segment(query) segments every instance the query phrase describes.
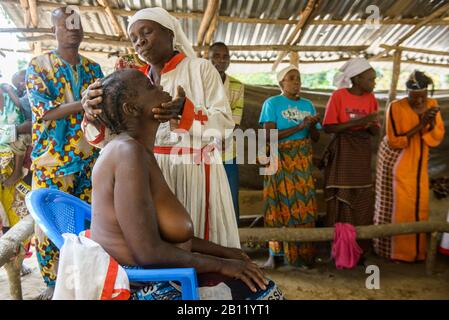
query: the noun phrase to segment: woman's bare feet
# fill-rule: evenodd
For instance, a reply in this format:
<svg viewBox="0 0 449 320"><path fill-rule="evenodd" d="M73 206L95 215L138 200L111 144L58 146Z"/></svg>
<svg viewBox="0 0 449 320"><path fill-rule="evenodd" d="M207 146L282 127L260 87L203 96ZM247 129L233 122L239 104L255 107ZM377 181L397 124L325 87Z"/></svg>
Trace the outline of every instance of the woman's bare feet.
<svg viewBox="0 0 449 320"><path fill-rule="evenodd" d="M272 256L270 253L268 260L261 266L260 267L261 269L272 270L276 269L278 267L283 264L282 261L283 261L283 257Z"/></svg>
<svg viewBox="0 0 449 320"><path fill-rule="evenodd" d="M38 300L51 300L53 296L55 288L54 286L49 286L35 299Z"/></svg>

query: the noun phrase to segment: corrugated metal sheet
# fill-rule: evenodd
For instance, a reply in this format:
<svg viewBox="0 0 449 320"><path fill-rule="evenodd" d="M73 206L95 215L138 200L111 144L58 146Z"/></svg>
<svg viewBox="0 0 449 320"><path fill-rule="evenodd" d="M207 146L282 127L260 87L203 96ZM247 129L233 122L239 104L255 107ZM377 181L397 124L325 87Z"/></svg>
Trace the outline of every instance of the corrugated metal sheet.
<svg viewBox="0 0 449 320"><path fill-rule="evenodd" d="M378 8L382 19L399 19L425 18L449 1L449 0L358 0L350 1L322 0L320 6L311 19L355 21L367 19L371 13L367 8L374 5ZM413 25L381 25L374 28L366 23L355 25L309 25L302 36L300 45L332 46L343 45L369 45L368 54L380 53L379 44L393 44L411 29ZM300 13L306 6L308 0L221 0L220 16L299 20ZM215 41L222 41L230 45L284 44L294 28L293 24L283 25L274 25L239 23L226 23L220 20L215 36ZM170 11L185 12L204 12L207 4L207 0L110 0L111 5L115 8L134 10L147 7L160 6ZM423 28L401 45L410 47L445 51L449 51L449 25L431 25ZM84 13L83 18L83 27L86 32L114 35L114 29L105 13ZM232 53L232 58L238 60L274 60L279 52L267 51L237 51ZM361 53L323 52L300 52L300 59L305 60L331 60ZM181 19L181 24L192 43L196 43L198 29L200 25L200 19ZM408 52L403 55L409 59L439 63L448 63L447 57ZM23 27L23 13L19 5L3 4L4 8L18 27ZM50 28L50 12L39 8L39 27ZM109 52L114 52L118 49L111 46L84 44L81 49ZM72 0L62 1L54 0L51 2L88 5L98 5L95 0L76 1ZM118 17L119 23L126 29L127 17ZM53 46L47 41L42 44L44 48Z"/></svg>

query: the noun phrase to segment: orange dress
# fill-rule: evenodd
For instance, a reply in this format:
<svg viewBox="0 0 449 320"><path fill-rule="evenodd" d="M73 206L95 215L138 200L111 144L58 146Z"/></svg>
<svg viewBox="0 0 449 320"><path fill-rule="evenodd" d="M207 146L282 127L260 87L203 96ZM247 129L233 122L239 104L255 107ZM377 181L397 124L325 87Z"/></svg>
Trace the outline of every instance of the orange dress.
<svg viewBox="0 0 449 320"><path fill-rule="evenodd" d="M376 177L376 194L374 224L402 223L428 220L428 194L429 190L428 173L428 162L429 148L438 146L444 137L444 124L439 112L436 116L435 126L431 131L429 127L409 138L400 134L407 132L419 124L419 116L411 107L407 98L398 101L394 101L389 107L386 114L386 135L381 143L379 150ZM412 262L425 259L426 255L426 239L425 234L412 234L380 239L374 239L374 248L376 253L390 259ZM428 99L427 107L429 108L437 105L437 101L433 99Z"/></svg>

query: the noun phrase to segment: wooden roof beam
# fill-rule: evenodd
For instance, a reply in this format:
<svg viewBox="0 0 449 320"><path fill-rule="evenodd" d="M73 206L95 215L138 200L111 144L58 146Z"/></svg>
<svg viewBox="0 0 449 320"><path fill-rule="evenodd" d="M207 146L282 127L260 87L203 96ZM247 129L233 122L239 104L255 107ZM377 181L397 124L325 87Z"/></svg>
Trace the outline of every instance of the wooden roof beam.
<svg viewBox="0 0 449 320"><path fill-rule="evenodd" d="M300 19L296 25L293 31L288 38L286 42L287 45L291 45L296 43L295 41L299 36L309 20L309 18L316 7L320 0L308 0L306 7L300 15ZM272 68L273 72L275 70L288 53L287 51L282 51L278 56Z"/></svg>
<svg viewBox="0 0 449 320"><path fill-rule="evenodd" d="M217 20L224 22L244 23L253 24L282 25L296 25L299 20L285 19L246 18L225 16L218 16ZM324 19L317 19L309 21L309 25L362 25L366 24L366 20L336 20L332 19L328 20ZM410 19L404 19L388 18L380 21L380 25L417 25L423 22L424 18ZM178 12L168 11L174 16L178 18L184 18L201 20L205 14L201 12ZM130 10L114 8L111 8L114 15L117 16L127 17L135 14L138 10ZM104 9L101 7L80 5L79 8L82 13L90 12L95 13L104 13ZM46 1L38 1L39 7L47 9L55 8L63 6L62 4ZM449 25L449 19L434 19L426 25L438 26L436 25ZM2 0L2 4L19 4L18 0Z"/></svg>
<svg viewBox="0 0 449 320"><path fill-rule="evenodd" d="M197 39L197 45L202 47L205 41L206 34L210 28L212 21L219 10L220 2L219 0L209 0L206 7L200 26L198 30ZM201 52L199 52L198 55L201 56Z"/></svg>
<svg viewBox="0 0 449 320"><path fill-rule="evenodd" d="M402 37L392 45L395 46L399 46L408 39L412 37L417 31L424 26L428 25L430 22L436 19L441 17L448 12L449 12L449 3L446 3L446 4L438 9L430 15L424 19L410 30ZM386 54L388 55L389 54L391 50L387 49L373 57L371 60L377 58L378 58Z"/></svg>
<svg viewBox="0 0 449 320"><path fill-rule="evenodd" d="M122 27L114 13L110 5L109 0L97 0L99 4L103 7L114 29L115 33L119 35L119 37L123 38L127 38L127 34L126 30L122 29Z"/></svg>
<svg viewBox="0 0 449 320"><path fill-rule="evenodd" d="M393 46L382 44L380 47L387 50L398 50L412 52L426 54L434 55L449 56L449 52L447 51L441 51L425 49L415 48L400 46Z"/></svg>

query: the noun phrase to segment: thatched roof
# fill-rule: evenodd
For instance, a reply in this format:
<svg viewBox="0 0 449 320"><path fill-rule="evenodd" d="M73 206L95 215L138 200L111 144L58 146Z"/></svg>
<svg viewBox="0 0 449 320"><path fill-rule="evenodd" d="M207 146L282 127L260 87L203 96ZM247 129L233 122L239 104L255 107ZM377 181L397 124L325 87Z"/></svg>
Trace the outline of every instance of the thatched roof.
<svg viewBox="0 0 449 320"><path fill-rule="evenodd" d="M54 41L49 29L51 25L50 12L53 8L66 4L78 5L82 14L85 38L81 49L89 52L93 51L111 55L125 53L131 48L126 34L127 18L136 10L146 7L161 6L180 18L186 34L199 51L214 41L223 41L230 46L233 61L243 61L247 63L270 63L288 59L287 52L298 52L300 62L334 62L361 55L380 61L392 60L394 50L401 49L403 61L442 66L449 66L449 0L338 0L247 0L208 0L95 0L73 1L0 0L1 4L18 28L34 28L30 29L6 30L16 32L24 41L39 42L42 50L54 48ZM378 25L370 25L366 23L378 7L381 16ZM0 48L8 46L3 43Z"/></svg>

